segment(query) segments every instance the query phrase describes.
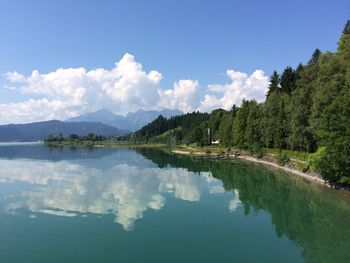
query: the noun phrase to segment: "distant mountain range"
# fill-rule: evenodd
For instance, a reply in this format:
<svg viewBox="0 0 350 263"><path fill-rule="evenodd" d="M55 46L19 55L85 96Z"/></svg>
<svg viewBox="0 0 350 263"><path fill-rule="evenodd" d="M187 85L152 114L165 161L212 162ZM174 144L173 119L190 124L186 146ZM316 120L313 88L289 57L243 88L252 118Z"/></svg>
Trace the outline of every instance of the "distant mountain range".
<svg viewBox="0 0 350 263"><path fill-rule="evenodd" d="M108 136L117 136L126 134L128 131L119 129L99 122L64 122L56 120L49 121L39 122L24 124L18 124L0 125L0 141L34 141L43 140L48 137L49 134L55 135L59 135L61 132L64 136L68 136L70 134L77 134L80 136L86 135L89 133L95 133L99 135Z"/></svg>
<svg viewBox="0 0 350 263"><path fill-rule="evenodd" d="M125 116L115 114L105 109L102 109L95 112L88 113L63 121L55 120L22 124L16 124L0 125L0 141L32 141L43 140L47 138L49 134L58 136L61 132L65 137L73 133L82 136L86 135L89 133L94 133L105 136L120 136L139 129L156 118L160 115L169 118L178 115L183 114L183 112L176 110L147 111L141 110L131 113L129 113Z"/></svg>
<svg viewBox="0 0 350 263"><path fill-rule="evenodd" d="M99 122L119 129L126 130L133 132L141 128L161 115L167 118L183 114L183 112L178 110L172 110L166 109L159 111L149 111L139 110L135 112L129 113L125 116L115 114L106 109L102 109L95 112L88 113L75 117L66 120L66 122Z"/></svg>

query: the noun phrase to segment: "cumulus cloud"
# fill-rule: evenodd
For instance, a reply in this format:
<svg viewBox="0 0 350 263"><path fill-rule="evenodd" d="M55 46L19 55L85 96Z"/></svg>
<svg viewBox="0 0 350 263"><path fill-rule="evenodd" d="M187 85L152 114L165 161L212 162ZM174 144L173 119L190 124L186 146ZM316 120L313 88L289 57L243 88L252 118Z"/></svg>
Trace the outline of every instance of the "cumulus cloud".
<svg viewBox="0 0 350 263"><path fill-rule="evenodd" d="M0 103L0 124L11 123L21 123L57 119L62 120L88 112L95 111L102 108L106 108L118 114L123 114L141 109L148 110L157 110L166 108L177 109L187 112L195 110L208 111L218 107L228 109L234 104L238 105L243 98L263 101L269 81L262 70L257 70L250 75L232 70L227 70L227 76L233 81L228 84L213 84L208 86L205 92L201 91L198 80L182 79L175 82L172 87L161 87L160 83L163 77L159 71L153 70L146 72L140 63L136 61L134 56L127 53L110 69L99 68L91 70L83 68L61 68L49 73L41 73L36 69L27 77L15 71L6 73L5 77L11 84L12 89L33 98L22 102L10 103Z"/></svg>
<svg viewBox="0 0 350 263"><path fill-rule="evenodd" d="M163 91L160 89L159 94L161 98L159 105L161 108L165 108L180 109L185 112L189 112L194 110L198 100L198 93L199 85L198 81L191 80L181 80L174 83L174 88Z"/></svg>
<svg viewBox="0 0 350 263"><path fill-rule="evenodd" d="M201 111L210 111L216 108L222 108L228 110L234 105L239 105L243 99L254 99L261 103L265 98L265 96L269 82L268 78L262 70L258 70L254 71L251 75L244 73L232 70L227 70L226 75L231 79L231 83L222 85L218 84L209 85L207 90L214 93L218 93L218 95L214 94L206 94L198 109Z"/></svg>
<svg viewBox="0 0 350 263"><path fill-rule="evenodd" d="M97 110L103 107L109 108L115 112L124 113L142 108L150 108L150 105L156 105L159 99L158 85L162 77L160 73L156 71L145 72L140 64L135 61L134 56L129 54L125 54L112 70L100 69L96 69L89 71L83 68L74 68L60 69L46 74L42 74L35 69L30 76L25 77L15 72L5 74L8 80L14 83L22 83L21 92L28 94L36 94L42 96L42 99L34 99L19 103L11 104L0 104L0 111L9 113L1 116L1 122L6 122L10 120L17 122L24 121L45 120L54 118L58 119L62 119L77 115L87 111ZM32 110L29 116L27 115L29 107ZM11 116L9 120L6 116Z"/></svg>

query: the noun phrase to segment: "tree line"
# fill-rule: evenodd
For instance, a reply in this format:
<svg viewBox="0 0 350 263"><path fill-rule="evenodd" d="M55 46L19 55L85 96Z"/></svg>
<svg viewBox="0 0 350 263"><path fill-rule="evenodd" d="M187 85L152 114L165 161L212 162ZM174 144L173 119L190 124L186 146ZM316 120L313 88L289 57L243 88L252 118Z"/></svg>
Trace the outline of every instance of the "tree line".
<svg viewBox="0 0 350 263"><path fill-rule="evenodd" d="M318 49L315 50L310 59L305 65L300 64L295 68L288 66L280 74L276 71L272 72L265 103L258 103L254 100L243 100L240 107L233 106L230 112L219 108L210 113L195 112L167 119L161 116L138 131L130 135L127 139L139 142L186 144L195 143L202 146L209 144L215 140L219 140L221 145L227 147L235 147L255 152L263 148L272 148L313 153L309 161L310 168L322 174L325 179L339 183L350 184L350 24L348 20L339 41L336 52L322 52Z"/></svg>
<svg viewBox="0 0 350 263"><path fill-rule="evenodd" d="M82 142L87 141L91 142L98 141L106 141L107 139L107 137L93 133L89 133L85 136L80 136L76 134L71 134L65 137L61 132L58 136L56 136L51 134L43 141L47 143L52 143L56 142L60 143L61 142Z"/></svg>

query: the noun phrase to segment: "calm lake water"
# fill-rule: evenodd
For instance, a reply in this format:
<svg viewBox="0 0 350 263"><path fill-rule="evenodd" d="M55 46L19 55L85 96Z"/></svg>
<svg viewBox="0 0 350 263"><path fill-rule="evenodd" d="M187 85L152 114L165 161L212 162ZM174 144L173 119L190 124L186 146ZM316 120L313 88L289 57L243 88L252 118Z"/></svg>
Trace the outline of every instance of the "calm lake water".
<svg viewBox="0 0 350 263"><path fill-rule="evenodd" d="M193 160L183 156L170 155L160 150L152 149L52 149L39 145L0 145L0 262L61 262L226 262L350 262L350 197L348 193L330 190L291 176L256 165L247 163L223 161Z"/></svg>

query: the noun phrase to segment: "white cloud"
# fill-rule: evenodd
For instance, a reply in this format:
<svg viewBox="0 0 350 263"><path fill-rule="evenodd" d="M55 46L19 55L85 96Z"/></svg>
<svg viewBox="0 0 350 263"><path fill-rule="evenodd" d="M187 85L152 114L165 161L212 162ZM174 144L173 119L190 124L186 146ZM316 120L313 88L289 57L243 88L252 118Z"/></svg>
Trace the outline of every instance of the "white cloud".
<svg viewBox="0 0 350 263"><path fill-rule="evenodd" d="M213 94L206 94L198 109L201 111L210 111L216 108L222 108L228 110L234 105L239 105L243 99L254 99L261 103L265 98L265 94L266 94L269 81L267 77L262 70L258 70L254 71L250 76L244 73L232 70L227 70L226 75L231 79L231 83L222 85L218 84L209 85L207 90L215 93L219 93L219 97Z"/></svg>
<svg viewBox="0 0 350 263"><path fill-rule="evenodd" d="M175 83L173 88L166 91L161 90L159 84L162 78L162 74L160 72L153 70L147 73L143 69L141 64L135 61L134 55L126 54L121 59L111 70L100 68L88 71L83 68L69 68L65 69L61 68L46 74L42 74L38 70L34 70L30 76L26 77L16 72L9 72L4 75L8 81L20 85L20 91L25 94L34 94L43 98L37 99L32 99L18 103L12 103L0 104L0 123L16 123L38 121L54 119L64 119L87 112L97 110L101 108L107 108L117 113L122 114L140 109L150 110L164 108L178 108L185 111L193 109L188 104L192 103L198 86L198 82L190 80L181 80Z"/></svg>
<svg viewBox="0 0 350 263"><path fill-rule="evenodd" d="M17 72L15 71L13 72L8 72L4 74L7 79L13 82L21 82L25 81L25 77Z"/></svg>
<svg viewBox="0 0 350 263"><path fill-rule="evenodd" d="M164 91L159 89L159 94L161 98L159 105L162 108L168 108L179 109L185 112L189 112L194 110L198 100L198 93L199 85L198 81L190 80L181 80L174 83L173 89L169 89Z"/></svg>
<svg viewBox="0 0 350 263"><path fill-rule="evenodd" d="M209 85L206 92L201 91L198 80L184 79L176 81L171 88L163 89L160 85L162 74L155 70L147 72L143 69L142 65L136 61L133 55L125 54L115 65L112 69L97 68L89 71L84 68L61 68L45 74L35 70L28 76L24 76L15 71L6 73L7 80L12 83L11 88L14 92L18 91L33 98L23 102L13 103L0 103L0 124L13 123L22 123L55 119L63 120L81 114L105 108L119 114L123 114L140 109L149 110L156 110L165 108L178 109L187 112L195 110L208 111L220 107L228 110L234 104L238 105L243 98L263 101L268 83L268 79L261 70L257 70L251 75L231 70L226 71L232 83L223 85L219 84Z"/></svg>

